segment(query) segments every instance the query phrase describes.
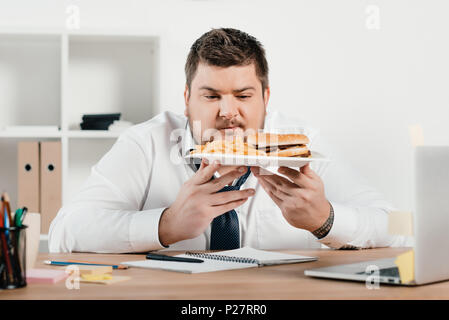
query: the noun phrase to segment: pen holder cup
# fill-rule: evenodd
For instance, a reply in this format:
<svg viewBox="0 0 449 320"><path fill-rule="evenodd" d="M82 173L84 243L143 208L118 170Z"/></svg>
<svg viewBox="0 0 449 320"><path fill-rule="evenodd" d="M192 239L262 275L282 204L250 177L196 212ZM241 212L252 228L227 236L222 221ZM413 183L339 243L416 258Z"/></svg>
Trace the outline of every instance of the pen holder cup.
<svg viewBox="0 0 449 320"><path fill-rule="evenodd" d="M26 286L26 230L27 226L23 225L19 227L0 228L0 290L5 289L13 289Z"/></svg>

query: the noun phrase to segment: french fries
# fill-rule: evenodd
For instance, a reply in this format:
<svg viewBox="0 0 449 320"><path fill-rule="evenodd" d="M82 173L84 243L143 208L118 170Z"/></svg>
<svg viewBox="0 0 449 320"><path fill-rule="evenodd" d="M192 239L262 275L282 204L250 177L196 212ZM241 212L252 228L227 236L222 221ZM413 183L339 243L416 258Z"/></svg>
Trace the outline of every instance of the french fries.
<svg viewBox="0 0 449 320"><path fill-rule="evenodd" d="M265 156L266 154L264 151L258 150L244 142L243 138L239 136L234 136L232 140L217 140L210 142L208 142L204 145L196 145L196 149L191 151L191 154L198 153L219 153L239 155L254 155Z"/></svg>

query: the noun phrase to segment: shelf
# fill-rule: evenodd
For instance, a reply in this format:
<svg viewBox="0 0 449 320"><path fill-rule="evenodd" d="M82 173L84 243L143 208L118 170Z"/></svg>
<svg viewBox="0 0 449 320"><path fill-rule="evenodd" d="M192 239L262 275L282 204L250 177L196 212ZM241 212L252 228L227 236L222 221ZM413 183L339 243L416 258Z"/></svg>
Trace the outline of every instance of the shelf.
<svg viewBox="0 0 449 320"><path fill-rule="evenodd" d="M61 138L61 135L62 136L60 131L56 132L47 132L31 131L27 132L27 131L23 132L13 131L0 131L0 138L38 138L36 139L43 138Z"/></svg>
<svg viewBox="0 0 449 320"><path fill-rule="evenodd" d="M68 34L71 43L95 43L95 44L111 42L116 43L118 42L127 44L138 43L147 43L153 45L157 44L158 40L158 37L153 35L149 35L146 33L128 33L124 32L120 33L95 32L89 33L83 32L72 31Z"/></svg>
<svg viewBox="0 0 449 320"><path fill-rule="evenodd" d="M66 97L66 111L65 118L69 130L77 130L84 114L94 113L122 113L121 120L130 121L134 123L138 123L151 118L158 100L157 92L154 88L157 84L158 66L157 41L154 37L132 36L68 35L68 51Z"/></svg>
<svg viewBox="0 0 449 320"><path fill-rule="evenodd" d="M122 132L107 131L99 130L71 130L67 132L41 132L37 131L23 132L18 132L0 131L0 138L9 138L13 139L18 138L33 138L37 139L52 138L61 138L66 137L70 138L91 139L114 139L119 137Z"/></svg>
<svg viewBox="0 0 449 320"><path fill-rule="evenodd" d="M63 204L68 202L78 191L89 175L92 167L109 151L123 131L80 130L80 123L84 114L121 113L121 119L136 124L151 118L156 114L159 106L159 91L160 35L122 30L89 30L69 31L64 28L33 29L21 28L0 28L0 189L9 191L13 206L17 206L17 161L17 145L20 140L42 141L61 140ZM41 242L47 239L43 236Z"/></svg>
<svg viewBox="0 0 449 320"><path fill-rule="evenodd" d="M68 137L69 138L94 138L92 139L101 138L118 138L121 133L122 132L118 132L103 130L70 130L65 134L63 135Z"/></svg>

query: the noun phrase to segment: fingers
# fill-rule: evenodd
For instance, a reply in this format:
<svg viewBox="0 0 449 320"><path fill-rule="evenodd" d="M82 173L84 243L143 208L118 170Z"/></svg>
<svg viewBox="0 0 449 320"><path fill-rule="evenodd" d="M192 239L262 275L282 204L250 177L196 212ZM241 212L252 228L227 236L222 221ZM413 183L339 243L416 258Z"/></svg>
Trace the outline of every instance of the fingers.
<svg viewBox="0 0 449 320"><path fill-rule="evenodd" d="M259 179L259 182L262 187L265 191L276 204L280 208L283 200L276 195L273 191L273 190L270 186L265 180L261 179Z"/></svg>
<svg viewBox="0 0 449 320"><path fill-rule="evenodd" d="M278 187L283 189L286 193L292 193L288 190L298 188L298 185L285 178L275 174L271 175L267 175L261 176L260 177L265 179L272 184Z"/></svg>
<svg viewBox="0 0 449 320"><path fill-rule="evenodd" d="M202 169L208 165L209 165L209 163L207 159L206 158L202 158L201 161L200 168L198 170Z"/></svg>
<svg viewBox="0 0 449 320"><path fill-rule="evenodd" d="M212 194L220 190L225 186L229 184L241 176L247 171L247 167L243 166L242 166L224 175L209 182L207 186Z"/></svg>
<svg viewBox="0 0 449 320"><path fill-rule="evenodd" d="M278 172L286 176L292 180L297 185L302 188L306 188L311 187L313 183L313 179L308 176L302 172L291 168L285 167L279 167Z"/></svg>
<svg viewBox="0 0 449 320"><path fill-rule="evenodd" d="M206 159L202 159L201 165L197 172L195 174L193 178L194 183L197 184L201 184L205 183L209 181L220 166L219 162L215 161L211 164L207 164L207 160Z"/></svg>
<svg viewBox="0 0 449 320"><path fill-rule="evenodd" d="M250 169L253 174L257 177L258 176L260 171L259 167L255 166L251 166Z"/></svg>
<svg viewBox="0 0 449 320"><path fill-rule="evenodd" d="M307 163L307 164L300 168L301 173L305 174L306 176L311 178L313 179L319 176L311 169L310 164L311 163Z"/></svg>
<svg viewBox="0 0 449 320"><path fill-rule="evenodd" d="M281 177L275 174L260 175L258 168L250 167L253 173L260 183L265 182L265 188L269 188L273 194L277 195L277 197L281 199L286 196L289 196L293 194L294 190L298 188L298 185L294 183L283 177Z"/></svg>
<svg viewBox="0 0 449 320"><path fill-rule="evenodd" d="M283 199L289 196L291 196L291 194L287 188L281 185L277 184L265 177L259 177L258 180L264 189L271 191L277 197L282 200Z"/></svg>
<svg viewBox="0 0 449 320"><path fill-rule="evenodd" d="M255 191L254 189L247 189L243 190L238 190L223 192L213 194L210 199L210 204L214 206L217 206L229 203L230 202L236 201L249 198L249 197L254 195Z"/></svg>
<svg viewBox="0 0 449 320"><path fill-rule="evenodd" d="M243 199L242 199L226 203L226 204L219 205L211 207L212 208L211 213L212 218L214 218L220 215L236 208L245 203L248 199L249 198L245 198Z"/></svg>
<svg viewBox="0 0 449 320"><path fill-rule="evenodd" d="M260 175L259 170L255 169L254 171L252 167L252 170L255 176L259 181L262 179L274 186L276 188L280 189L285 193L289 195L292 193L292 189L299 188L297 187L299 186L294 183L283 177L281 177L275 174Z"/></svg>

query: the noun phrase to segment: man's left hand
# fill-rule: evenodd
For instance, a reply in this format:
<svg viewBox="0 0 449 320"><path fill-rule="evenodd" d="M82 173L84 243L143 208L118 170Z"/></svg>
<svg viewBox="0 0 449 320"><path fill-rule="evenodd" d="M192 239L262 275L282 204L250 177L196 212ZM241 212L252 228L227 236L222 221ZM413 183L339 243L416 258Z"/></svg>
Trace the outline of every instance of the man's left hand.
<svg viewBox="0 0 449 320"><path fill-rule="evenodd" d="M251 170L263 188L280 209L287 222L293 226L313 232L322 226L328 218L330 214L330 205L325 196L324 189L324 185L320 177L310 168L309 163L297 170L286 167L280 167L278 170L279 173L291 179L291 181L285 178L275 174L260 174L259 167L251 167Z"/></svg>

